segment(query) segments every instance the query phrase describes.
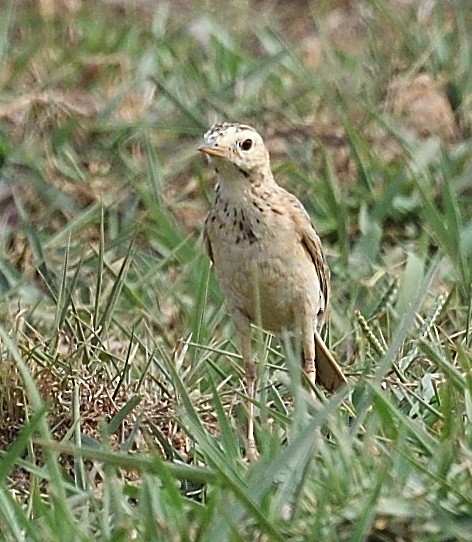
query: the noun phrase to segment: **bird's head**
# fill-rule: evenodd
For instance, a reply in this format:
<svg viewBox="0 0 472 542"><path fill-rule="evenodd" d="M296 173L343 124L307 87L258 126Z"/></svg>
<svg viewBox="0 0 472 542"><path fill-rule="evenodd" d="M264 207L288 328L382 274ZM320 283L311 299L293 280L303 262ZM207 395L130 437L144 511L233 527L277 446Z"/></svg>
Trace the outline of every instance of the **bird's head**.
<svg viewBox="0 0 472 542"><path fill-rule="evenodd" d="M208 155L214 160L216 168L222 174L226 171L231 174L238 171L246 177L258 172L264 172L270 168L269 161L269 154L262 138L255 129L248 125L233 123L223 123L221 124L215 124L204 136L204 144L199 147L198 150Z"/></svg>

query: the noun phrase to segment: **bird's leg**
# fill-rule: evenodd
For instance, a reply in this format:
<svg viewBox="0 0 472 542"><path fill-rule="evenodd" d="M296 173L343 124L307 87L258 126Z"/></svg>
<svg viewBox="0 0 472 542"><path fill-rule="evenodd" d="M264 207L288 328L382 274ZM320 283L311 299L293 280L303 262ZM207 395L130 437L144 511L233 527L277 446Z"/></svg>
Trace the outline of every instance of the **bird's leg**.
<svg viewBox="0 0 472 542"><path fill-rule="evenodd" d="M241 351L245 367L246 387L249 400L248 405L247 438L247 456L250 461L258 458L258 453L255 441L254 430L254 413L255 385L256 375L254 363L252 358L251 339L251 332L249 323L244 325L244 330L240 325L239 330Z"/></svg>
<svg viewBox="0 0 472 542"><path fill-rule="evenodd" d="M248 408L247 440L247 455L250 460L256 459L258 457L258 453L255 441L254 430L254 404L253 402L255 398L255 369L253 360L246 362L245 368L247 392L249 397Z"/></svg>
<svg viewBox="0 0 472 542"><path fill-rule="evenodd" d="M303 321L302 330L302 342L304 361L304 370L312 386L314 386L316 382L315 346L314 327L314 323L310 317L305 316ZM313 387L310 391L313 396L314 394Z"/></svg>

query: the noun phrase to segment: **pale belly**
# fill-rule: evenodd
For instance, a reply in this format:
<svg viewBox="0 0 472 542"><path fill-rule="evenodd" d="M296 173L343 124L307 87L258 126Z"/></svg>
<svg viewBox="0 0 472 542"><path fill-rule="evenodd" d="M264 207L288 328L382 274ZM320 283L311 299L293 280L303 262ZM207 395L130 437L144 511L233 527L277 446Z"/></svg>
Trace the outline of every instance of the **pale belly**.
<svg viewBox="0 0 472 542"><path fill-rule="evenodd" d="M220 249L215 250L214 257L215 266L220 285L232 312L238 311L253 323L259 324L267 330L277 333L287 330L293 330L301 325L302 319L307 316L315 320L323 302L320 294L319 279L312 261L302 245L291 239L286 244L275 238L250 244L245 242L238 245L226 242L219 244Z"/></svg>

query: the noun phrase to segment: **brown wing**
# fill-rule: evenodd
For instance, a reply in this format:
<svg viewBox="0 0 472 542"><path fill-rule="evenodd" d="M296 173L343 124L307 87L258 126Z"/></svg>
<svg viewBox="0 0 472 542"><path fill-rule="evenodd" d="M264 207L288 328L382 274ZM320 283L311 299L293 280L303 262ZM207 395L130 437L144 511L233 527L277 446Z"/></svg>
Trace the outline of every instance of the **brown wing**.
<svg viewBox="0 0 472 542"><path fill-rule="evenodd" d="M330 299L330 272L326 263L320 239L312 224L308 214L299 201L295 197L290 195L291 205L291 209L293 209L292 218L294 222L301 239L301 241L311 258L314 266L318 275L321 291L324 297L325 306L324 308L326 314Z"/></svg>
<svg viewBox="0 0 472 542"><path fill-rule="evenodd" d="M303 245L310 256L319 278L320 288L325 302L324 313L326 313L330 299L330 272L325 260L320 239L313 226L307 213L299 201L295 197L290 196L293 211L292 218L295 224ZM332 354L317 331L315 329L315 353L316 375L317 381L323 385L327 390L333 392L347 384L347 380Z"/></svg>

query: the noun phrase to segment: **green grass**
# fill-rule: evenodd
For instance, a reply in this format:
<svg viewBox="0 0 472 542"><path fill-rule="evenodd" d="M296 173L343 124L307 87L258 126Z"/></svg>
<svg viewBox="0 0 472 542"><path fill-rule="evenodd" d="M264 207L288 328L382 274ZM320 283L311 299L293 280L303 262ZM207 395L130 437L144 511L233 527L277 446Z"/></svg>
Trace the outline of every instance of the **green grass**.
<svg viewBox="0 0 472 542"><path fill-rule="evenodd" d="M219 8L202 1L180 12L170 2L148 12L92 4L71 15L60 11L46 24L32 4L8 3L0 28L0 401L0 534L2 540L204 540L470 541L472 529L471 287L472 275L471 18L466 0L436 4L428 24L383 2L369 0L362 46L352 52L332 46L325 16L335 6L299 7L301 20L316 23L324 51L323 63L315 69L305 64L288 11L265 16L258 3ZM227 311L199 237L211 195L210 172L195 150L213 120L239 120L256 125L272 146L273 170L284 185L300 197L320 231L332 271L333 298L329 326L330 343L352 384L350 394L321 397L316 405L302 387L298 353L291 343L255 332L259 373L256 433L262 457L249 465L244 459L245 400L242 364ZM422 71L443 82L461 135L455 142L411 136L388 108L388 88L398 72L411 78Z"/></svg>

